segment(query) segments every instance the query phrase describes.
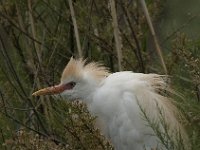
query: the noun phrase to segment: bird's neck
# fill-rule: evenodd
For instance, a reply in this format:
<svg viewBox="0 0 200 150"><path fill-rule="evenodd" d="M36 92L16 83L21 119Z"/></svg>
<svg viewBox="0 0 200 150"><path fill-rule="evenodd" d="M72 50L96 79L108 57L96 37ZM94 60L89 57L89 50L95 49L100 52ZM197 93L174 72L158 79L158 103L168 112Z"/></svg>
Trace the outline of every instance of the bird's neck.
<svg viewBox="0 0 200 150"><path fill-rule="evenodd" d="M97 81L97 79L90 76L86 76L85 79L86 84L85 85L83 88L85 89L81 90L84 92L81 93L81 97L83 101L87 104L89 104L93 101L93 97L95 93L98 89L100 87L101 83L104 79L102 78L103 79L98 79Z"/></svg>
<svg viewBox="0 0 200 150"><path fill-rule="evenodd" d="M93 97L95 93L99 86L98 84L91 84L85 88L87 89L86 92L84 92L82 96L83 100L86 104L89 104L93 101Z"/></svg>

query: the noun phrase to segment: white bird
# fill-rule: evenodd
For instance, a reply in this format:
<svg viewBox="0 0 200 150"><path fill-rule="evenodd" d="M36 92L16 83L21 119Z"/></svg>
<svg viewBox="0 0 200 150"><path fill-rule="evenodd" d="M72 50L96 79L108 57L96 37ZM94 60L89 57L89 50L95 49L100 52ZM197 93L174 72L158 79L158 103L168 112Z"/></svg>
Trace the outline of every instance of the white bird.
<svg viewBox="0 0 200 150"><path fill-rule="evenodd" d="M71 58L69 62L66 66L62 74L61 81L59 85L54 86L42 89L32 94L36 96L51 94L59 94L70 100L80 99L87 104L89 110L92 115L97 116L97 125L103 134L110 139L113 145L116 150L141 150L145 149L149 150L154 149L167 149L166 144L160 141L156 131L151 125L154 124L158 130L159 129L165 140L167 136L163 136L166 134L173 140L174 140L181 135L184 143L186 143L187 136L178 118L179 114L175 106L172 104L170 99L160 94L164 90L168 90L170 91L162 75L152 74L134 73L130 71L126 71L110 74L108 70L98 63L94 63L94 62L86 64L85 60L79 59L78 60Z"/></svg>

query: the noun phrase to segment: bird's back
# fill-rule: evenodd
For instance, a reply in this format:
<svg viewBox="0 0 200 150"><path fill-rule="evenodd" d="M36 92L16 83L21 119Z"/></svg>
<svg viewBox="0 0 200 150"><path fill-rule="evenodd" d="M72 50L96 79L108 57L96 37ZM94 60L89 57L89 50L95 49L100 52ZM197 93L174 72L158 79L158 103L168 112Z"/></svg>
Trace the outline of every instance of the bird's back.
<svg viewBox="0 0 200 150"><path fill-rule="evenodd" d="M164 82L159 75L153 74L146 74L127 72L119 72L110 75L104 80L94 94L93 100L89 107L91 112L98 117L99 122L101 122L100 127L104 133L108 137L109 137L117 150L143 150L144 148L149 149L159 147L162 145L152 129L144 118L144 112L150 119L158 121L159 115L159 111L162 109L166 116L170 117L169 122L173 122L173 127L177 127L178 123L173 113L173 106L161 95L157 94L156 90L162 89L165 83ZM161 109L158 109L159 106Z"/></svg>

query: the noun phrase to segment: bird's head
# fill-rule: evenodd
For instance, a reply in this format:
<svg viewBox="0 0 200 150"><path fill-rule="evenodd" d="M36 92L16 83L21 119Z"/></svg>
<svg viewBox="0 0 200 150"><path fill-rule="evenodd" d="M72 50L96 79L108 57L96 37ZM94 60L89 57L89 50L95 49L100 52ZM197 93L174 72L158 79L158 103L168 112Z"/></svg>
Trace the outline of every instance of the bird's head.
<svg viewBox="0 0 200 150"><path fill-rule="evenodd" d="M32 95L36 96L45 95L53 95L60 94L60 95L72 100L77 99L87 99L88 96L91 95L94 90L98 87L100 82L107 76L109 75L109 71L98 63L94 63L94 62L86 64L86 61L82 59L75 60L72 57L66 66L62 74L60 84L50 87L44 88L33 93Z"/></svg>

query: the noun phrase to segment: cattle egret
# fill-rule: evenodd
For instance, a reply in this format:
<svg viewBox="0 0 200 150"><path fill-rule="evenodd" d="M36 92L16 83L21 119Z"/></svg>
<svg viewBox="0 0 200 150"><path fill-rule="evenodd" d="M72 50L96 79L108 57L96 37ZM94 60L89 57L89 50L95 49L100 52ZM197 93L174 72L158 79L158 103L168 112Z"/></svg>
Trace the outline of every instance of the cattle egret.
<svg viewBox="0 0 200 150"><path fill-rule="evenodd" d="M108 70L98 63L94 63L94 62L86 64L85 60L81 59L75 59L71 58L63 71L60 84L58 85L42 89L32 94L35 96L51 94L59 94L69 100L74 100L79 99L86 103L89 110L92 115L97 116L97 125L103 134L110 139L113 145L116 150L141 150L145 149L149 150L156 149L166 149L164 145L155 133L156 132L151 126L148 120L152 120L152 123L160 130L161 134L166 133L166 128L170 138L173 139L182 135L184 141L185 140L186 134L178 118L179 114L175 106L171 103L170 99L162 95L163 91L170 91L164 79L164 76L156 74L152 74L134 73L130 71L126 71L110 74ZM176 135L179 131L180 135ZM166 138L168 136L162 136Z"/></svg>

